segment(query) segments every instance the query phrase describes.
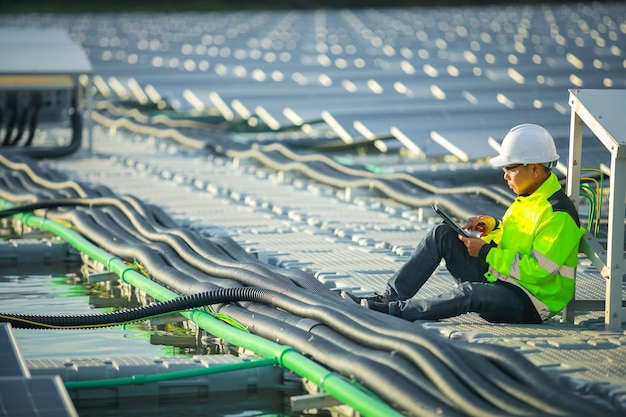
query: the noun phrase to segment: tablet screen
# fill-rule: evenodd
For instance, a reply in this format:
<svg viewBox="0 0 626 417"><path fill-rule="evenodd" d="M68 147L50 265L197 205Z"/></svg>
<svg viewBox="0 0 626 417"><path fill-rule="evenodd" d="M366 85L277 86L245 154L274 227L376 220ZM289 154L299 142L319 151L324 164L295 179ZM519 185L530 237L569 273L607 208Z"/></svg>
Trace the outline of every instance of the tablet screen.
<svg viewBox="0 0 626 417"><path fill-rule="evenodd" d="M435 212L440 215L444 222L454 229L457 233L462 235L466 237L471 237L471 236L466 229L464 229L449 216L441 207L436 204L432 204L432 207Z"/></svg>

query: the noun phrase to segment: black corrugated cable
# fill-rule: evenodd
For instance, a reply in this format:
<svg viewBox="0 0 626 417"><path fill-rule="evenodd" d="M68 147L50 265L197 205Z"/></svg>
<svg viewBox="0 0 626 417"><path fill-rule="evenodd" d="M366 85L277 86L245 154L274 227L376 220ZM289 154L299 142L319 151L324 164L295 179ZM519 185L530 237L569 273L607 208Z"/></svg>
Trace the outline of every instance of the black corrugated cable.
<svg viewBox="0 0 626 417"><path fill-rule="evenodd" d="M293 347L310 356L324 365L365 385L377 395L396 408L402 409L406 416L468 416L465 412L456 407L411 363L393 351L387 352L358 345L340 333L322 323L292 315L279 309L273 309L266 304L254 303L244 303L246 308L232 304L224 305L219 309L240 318L242 324L250 329L255 334L269 340ZM290 323L289 317L294 317Z"/></svg>
<svg viewBox="0 0 626 417"><path fill-rule="evenodd" d="M23 145L25 147L31 146L32 142L33 142L38 122L38 118L42 105L42 95L41 91L35 91L31 94L30 109L30 116L28 126L29 133L27 139Z"/></svg>
<svg viewBox="0 0 626 417"><path fill-rule="evenodd" d="M17 91L12 90L7 92L6 101L5 107L9 114L6 127L4 138L1 145L4 146L9 146L13 133L17 119L18 115L18 98Z"/></svg>
<svg viewBox="0 0 626 417"><path fill-rule="evenodd" d="M70 112L70 124L72 132L68 145L62 146L15 148L6 148L2 151L15 153L34 158L52 158L70 155L79 149L82 141L82 117L80 113L71 109Z"/></svg>
<svg viewBox="0 0 626 417"><path fill-rule="evenodd" d="M12 146L16 146L21 139L25 130L27 121L29 118L29 114L31 110L29 105L25 105L24 107L18 110L17 125L15 134L6 145Z"/></svg>
<svg viewBox="0 0 626 417"><path fill-rule="evenodd" d="M223 250L217 245L213 245L209 239L200 239L197 235L179 228L168 232L156 230L153 225L135 212L127 201L115 198L96 198L84 199L76 198L74 199L56 199L25 204L0 211L0 218L34 210L73 206L94 207L114 207L124 214L125 219L118 218L117 222L122 228L126 222L132 227L127 230L128 236L121 240L126 241L131 237L144 236L147 241L163 243L174 249L179 256L191 265L210 274L242 280L244 284L253 285L258 284L258 280L272 281L280 277L275 283L279 286L299 285L311 291L324 292L329 291L323 284L316 280L311 280L308 274L305 279L292 280L303 274L293 274L286 276L273 271L257 262L243 263L238 260L223 256L215 256L216 252ZM109 212L109 217L116 218L118 212ZM68 215L60 214L61 219ZM109 221L101 218L100 222ZM252 260L252 256L247 259Z"/></svg>
<svg viewBox="0 0 626 417"><path fill-rule="evenodd" d="M167 301L130 309L101 314L83 315L46 315L11 313L0 313L0 322L7 322L17 328L40 329L81 329L117 325L137 321L156 316L216 304L248 300L265 300L269 298L263 294L271 291L255 288L238 287L234 288L221 289L184 296Z"/></svg>

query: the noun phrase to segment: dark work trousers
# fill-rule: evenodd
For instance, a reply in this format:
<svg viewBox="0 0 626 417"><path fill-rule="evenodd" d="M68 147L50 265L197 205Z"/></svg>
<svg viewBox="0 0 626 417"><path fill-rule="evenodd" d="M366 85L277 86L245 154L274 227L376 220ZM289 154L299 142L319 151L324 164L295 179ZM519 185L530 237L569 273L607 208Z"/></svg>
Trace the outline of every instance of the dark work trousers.
<svg viewBox="0 0 626 417"><path fill-rule="evenodd" d="M389 302L389 313L407 320L434 320L452 317L471 312L477 313L487 321L502 323L541 323L540 318L527 295L520 289L511 284L498 281L489 283L484 276L488 269L488 264L476 257L470 256L464 244L450 227L444 224L440 224L432 229L417 245L410 258L388 281L385 296ZM447 270L460 282L449 291L432 298L413 298L439 265L444 258Z"/></svg>

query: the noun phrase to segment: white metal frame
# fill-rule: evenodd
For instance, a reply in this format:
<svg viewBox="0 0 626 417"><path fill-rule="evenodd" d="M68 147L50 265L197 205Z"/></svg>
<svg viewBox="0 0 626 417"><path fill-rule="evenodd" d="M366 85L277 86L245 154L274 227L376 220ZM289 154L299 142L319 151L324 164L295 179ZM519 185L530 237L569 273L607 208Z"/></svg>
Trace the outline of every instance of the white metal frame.
<svg viewBox="0 0 626 417"><path fill-rule="evenodd" d="M624 268L624 241L626 194L626 90L608 89L604 90L584 89L569 90L569 104L571 108L570 137L567 183L567 193L574 202L578 202L580 190L583 126L586 125L611 154L608 230L606 251L594 237L587 235L582 241L581 248L599 270L606 281L606 294L604 303L605 325L608 330L615 331L621 330L622 320L626 318L622 304L622 296ZM568 308L576 310L577 305L586 305L584 300L574 300Z"/></svg>

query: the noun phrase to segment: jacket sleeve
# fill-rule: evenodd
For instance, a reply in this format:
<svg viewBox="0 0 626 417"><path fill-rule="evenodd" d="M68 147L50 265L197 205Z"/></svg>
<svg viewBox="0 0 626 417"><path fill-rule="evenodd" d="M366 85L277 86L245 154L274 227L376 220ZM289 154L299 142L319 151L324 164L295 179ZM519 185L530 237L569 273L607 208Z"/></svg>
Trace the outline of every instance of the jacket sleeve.
<svg viewBox="0 0 626 417"><path fill-rule="evenodd" d="M484 236L480 238L487 243L493 246L498 246L500 242L502 236L503 230L502 225L502 221L496 218L496 223L494 229Z"/></svg>

